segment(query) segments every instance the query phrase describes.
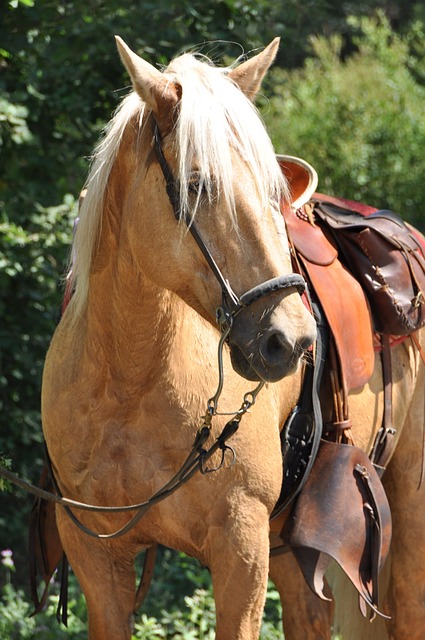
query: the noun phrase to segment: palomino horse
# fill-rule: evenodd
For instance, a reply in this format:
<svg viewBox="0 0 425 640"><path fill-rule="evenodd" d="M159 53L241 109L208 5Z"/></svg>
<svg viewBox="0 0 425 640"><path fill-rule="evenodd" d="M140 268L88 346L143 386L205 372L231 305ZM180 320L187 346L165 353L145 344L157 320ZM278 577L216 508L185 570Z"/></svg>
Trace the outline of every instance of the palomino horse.
<svg viewBox="0 0 425 640"><path fill-rule="evenodd" d="M243 416L240 428L230 441L237 460L230 468L215 473L206 472L219 462L216 457L168 498L149 509L146 516L121 538L96 538L81 531L61 507L56 510L60 539L87 600L90 640L129 640L135 596L134 557L156 541L196 557L211 570L217 610L217 639L257 639L269 573L269 515L279 495L282 477L279 426L292 406L300 385L299 360L315 339L315 324L299 295L303 279L293 275L286 234L279 211L280 199L286 196L285 186L272 146L251 101L276 54L278 39L260 54L234 69L219 70L187 54L177 59L162 74L133 53L118 39L120 54L132 78L135 91L124 100L96 154L87 186L73 247L72 298L52 340L44 371L42 396L43 429L55 477L63 496L95 505L130 505L148 499L169 483L186 459L204 415L212 422L208 444L214 442L230 416L215 415L215 402L207 402L218 385L217 349L220 337L216 309L231 348L222 354L225 377L217 412L235 412L244 404L245 394L261 381L286 381L269 386L258 395L255 410ZM126 526L133 513L78 513L82 526L104 536ZM227 467L232 459L232 451L222 448ZM196 225L202 251L193 240ZM247 396L250 405L257 392Z"/></svg>
<svg viewBox="0 0 425 640"><path fill-rule="evenodd" d="M120 54L136 90L123 101L95 154L73 246L70 282L74 293L52 341L45 365L42 406L45 438L58 488L64 496L81 502L107 506L141 504L162 492L167 495L138 518L139 510L77 513L56 507L60 539L87 599L90 640L129 640L135 597L134 557L157 542L197 557L211 571L217 611L217 640L258 639L269 568L269 517L281 490L282 470L279 430L296 403L301 389L303 355L315 339L315 323L301 300L302 280L293 274L287 238L278 210L279 200L289 197L269 140L251 102L276 54L278 39L253 59L223 71L185 54L160 73L117 40ZM422 458L417 436L423 424L423 364L411 340L393 348L394 418L403 434L385 478L394 516L394 540L388 596L390 638L420 638L425 625L420 579L425 574L421 509L424 489L416 490ZM308 592L290 555L272 557L270 573L282 596L286 639L330 638L332 607ZM355 444L368 451L380 424L383 397L379 357L371 380L350 398ZM171 495L167 490L191 452L194 439L201 431L207 435L206 449L214 442L228 422L237 428L231 440ZM271 534L276 542L282 524L275 521Z"/></svg>

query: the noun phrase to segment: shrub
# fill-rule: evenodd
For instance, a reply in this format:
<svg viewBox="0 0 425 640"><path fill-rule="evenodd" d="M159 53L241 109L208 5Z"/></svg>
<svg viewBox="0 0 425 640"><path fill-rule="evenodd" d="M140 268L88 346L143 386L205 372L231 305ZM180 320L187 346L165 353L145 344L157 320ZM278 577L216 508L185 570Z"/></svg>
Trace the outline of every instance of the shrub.
<svg viewBox="0 0 425 640"><path fill-rule="evenodd" d="M342 38L336 35L330 38L318 37L311 40L315 55L306 61L303 69L294 71L274 70L272 75L274 96L264 108L266 121L276 148L283 153L302 157L316 167L319 175L319 192L355 199L382 208L390 208L420 227L424 228L425 188L423 177L425 170L425 121L423 117L425 90L423 79L423 47L418 49L418 34L425 31L424 24L417 22L408 35L403 37L394 33L382 13L374 19L351 18L349 22L358 33L356 38L357 52L344 60L342 54Z"/></svg>
<svg viewBox="0 0 425 640"><path fill-rule="evenodd" d="M136 617L132 640L156 640L162 638L169 640L213 640L215 624L215 607L209 573L194 560L181 553L176 553L166 549L160 549L161 582L154 580L151 591L140 614ZM14 587L12 581L12 575L14 571L12 551L6 549L2 554L2 564L5 575L5 585L0 595L0 638L10 640L81 640L87 637L87 615L84 598L81 594L74 576L70 575L68 611L68 627L59 624L56 619L59 585L53 582L46 610L34 617L30 617L33 608L24 592ZM282 633L280 601L277 593L270 583L266 605L266 617L263 623L260 640L281 640Z"/></svg>

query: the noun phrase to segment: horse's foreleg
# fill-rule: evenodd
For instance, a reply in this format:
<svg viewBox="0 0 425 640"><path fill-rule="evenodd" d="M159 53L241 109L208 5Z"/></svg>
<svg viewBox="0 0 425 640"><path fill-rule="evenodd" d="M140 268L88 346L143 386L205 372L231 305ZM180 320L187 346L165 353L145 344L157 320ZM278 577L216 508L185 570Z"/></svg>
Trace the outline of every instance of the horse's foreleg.
<svg viewBox="0 0 425 640"><path fill-rule="evenodd" d="M270 577L279 593L281 600L283 612L283 625L286 640L330 640L333 615L333 602L323 601L310 590L293 555L288 552L270 557Z"/></svg>
<svg viewBox="0 0 425 640"><path fill-rule="evenodd" d="M216 640L257 640L259 636L267 586L269 546L268 535L268 515L265 509L257 520L254 516L254 510L247 505L246 515L234 518L229 525L211 532L209 551L209 567L211 571L216 605Z"/></svg>
<svg viewBox="0 0 425 640"><path fill-rule="evenodd" d="M92 538L80 531L63 513L58 513L58 523L62 543L72 568L79 582L86 599L88 615L89 640L130 640L132 631L135 596L135 586L134 555L123 541L112 543Z"/></svg>

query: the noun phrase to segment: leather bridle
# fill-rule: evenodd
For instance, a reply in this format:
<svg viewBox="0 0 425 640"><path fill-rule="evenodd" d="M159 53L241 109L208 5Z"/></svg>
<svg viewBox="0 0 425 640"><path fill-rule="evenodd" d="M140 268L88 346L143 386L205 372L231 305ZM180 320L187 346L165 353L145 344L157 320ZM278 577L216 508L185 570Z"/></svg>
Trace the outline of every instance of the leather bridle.
<svg viewBox="0 0 425 640"><path fill-rule="evenodd" d="M153 133L156 157L161 168L166 184L166 189L176 220L185 222L192 236L203 255L220 286L222 291L222 303L216 313L218 322L222 331L227 327L232 325L233 320L238 313L244 308L263 297L277 291L293 287L297 289L301 296L307 286L304 278L298 274L281 275L261 283L240 296L235 293L230 284L221 271L201 236L196 224L187 210L181 210L179 189L170 167L165 158L162 148L162 137L157 123L154 119Z"/></svg>
<svg viewBox="0 0 425 640"><path fill-rule="evenodd" d="M40 498L63 506L69 517L82 531L95 538L110 539L119 537L131 530L152 506L159 503L183 485L198 471L204 474L219 470L225 465L225 453L230 451L231 457L230 466L235 461L236 453L226 442L236 431L242 418L255 403L258 394L264 385L262 380L255 389L245 394L242 404L238 410L228 413L220 413L217 408L223 385L224 378L222 353L224 344L232 328L233 319L244 308L261 298L275 291L295 287L301 295L307 286L304 278L297 274L279 276L264 282L240 296L236 295L231 286L220 270L188 212L180 210L179 192L171 170L163 154L161 137L157 123L154 123L155 152L166 182L166 189L176 219L184 221L222 289L222 305L217 310L217 318L221 331L221 335L218 348L219 381L215 395L208 400L206 412L198 429L191 450L180 469L169 481L147 500L136 504L120 506L105 506L88 504L63 497L55 477L46 445L46 461L54 493L36 486L19 478L14 474L0 465L0 476ZM82 523L75 515L72 509L102 513L115 513L136 512L125 525L113 533L102 534L95 532ZM204 447L211 434L211 425L213 416L233 416L226 424L213 444L208 448ZM221 461L216 467L208 467L207 462L221 449Z"/></svg>

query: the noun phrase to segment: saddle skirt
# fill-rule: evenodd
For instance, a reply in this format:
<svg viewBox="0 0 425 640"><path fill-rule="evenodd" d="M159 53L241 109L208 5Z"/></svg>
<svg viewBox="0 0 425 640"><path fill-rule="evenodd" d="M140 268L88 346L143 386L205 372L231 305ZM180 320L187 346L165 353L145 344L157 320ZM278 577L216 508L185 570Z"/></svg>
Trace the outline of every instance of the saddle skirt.
<svg viewBox="0 0 425 640"><path fill-rule="evenodd" d="M375 360L372 317L364 291L352 274L339 262L337 249L321 228L315 225L308 202L313 196L319 200L321 195L317 193L318 177L316 171L305 161L295 157L278 155L277 159L289 183L292 195L292 205L282 205L282 213L286 222L289 238L295 249L300 264L322 307L333 336L339 359L342 380L346 393L366 384L372 374Z"/></svg>

